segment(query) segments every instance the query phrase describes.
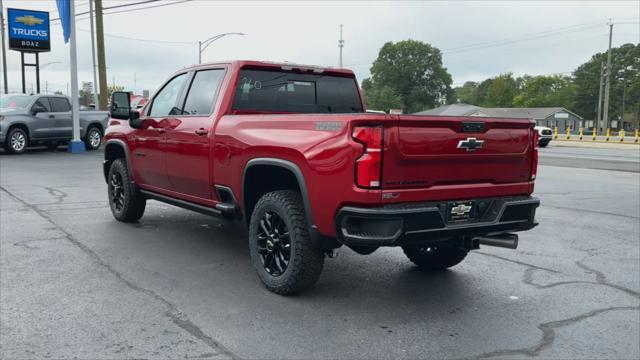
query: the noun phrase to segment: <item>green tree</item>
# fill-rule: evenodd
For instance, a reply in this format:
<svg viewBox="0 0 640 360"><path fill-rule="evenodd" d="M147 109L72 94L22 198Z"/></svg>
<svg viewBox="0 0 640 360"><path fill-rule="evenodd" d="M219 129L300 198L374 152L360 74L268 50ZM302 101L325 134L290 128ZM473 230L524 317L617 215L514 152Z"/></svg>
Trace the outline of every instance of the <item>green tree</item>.
<svg viewBox="0 0 640 360"><path fill-rule="evenodd" d="M616 48L612 48L612 64L609 109L610 119L616 119L622 116L622 107L623 97L625 97L625 111L638 113L640 104L640 44L625 44ZM587 119L595 119L598 99L601 64L607 64L607 52L594 54L591 59L577 68L574 72L574 82L576 87L575 112Z"/></svg>
<svg viewBox="0 0 640 360"><path fill-rule="evenodd" d="M366 79L363 81L362 88L364 97L368 109L377 110L381 110L387 112L391 109L400 109L404 106L402 97L395 92L391 87L387 86L374 87L370 79Z"/></svg>
<svg viewBox="0 0 640 360"><path fill-rule="evenodd" d="M412 113L436 107L449 101L453 98L452 81L451 76L442 65L442 55L439 49L423 42L412 40L406 40L395 43L391 42L386 42L380 50L377 58L370 69L372 76L363 83L363 88L368 106L373 109L384 109L388 106L393 105L399 99L401 100L402 108L405 113ZM383 101L383 94L392 95L393 99L389 101Z"/></svg>
<svg viewBox="0 0 640 360"><path fill-rule="evenodd" d="M454 95L452 103L463 103L475 105L477 102L477 90L480 83L468 81L461 86L454 88Z"/></svg>
<svg viewBox="0 0 640 360"><path fill-rule="evenodd" d="M518 83L513 77L511 73L500 75L490 80L490 82L487 86L481 106L486 107L510 107L513 105L513 101L518 92Z"/></svg>
<svg viewBox="0 0 640 360"><path fill-rule="evenodd" d="M570 77L556 75L552 76L525 76L518 79L521 82L519 94L514 97L513 106L518 107L563 107L573 112L575 103L576 87Z"/></svg>

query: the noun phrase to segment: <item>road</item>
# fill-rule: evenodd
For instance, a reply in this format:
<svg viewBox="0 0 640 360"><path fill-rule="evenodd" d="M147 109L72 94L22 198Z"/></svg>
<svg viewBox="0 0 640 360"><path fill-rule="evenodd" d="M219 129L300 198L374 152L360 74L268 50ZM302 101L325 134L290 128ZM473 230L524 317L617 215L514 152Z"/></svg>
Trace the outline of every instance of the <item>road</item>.
<svg viewBox="0 0 640 360"><path fill-rule="evenodd" d="M633 145L629 145L629 149L609 149L589 148L567 147L555 147L552 142L548 147L539 149L540 157L540 164L574 168L579 168L640 172L640 150Z"/></svg>
<svg viewBox="0 0 640 360"><path fill-rule="evenodd" d="M327 260L321 279L313 291L297 297L281 297L264 290L249 262L246 232L241 224L231 224L152 201L139 224L125 224L114 221L108 208L99 152L72 155L62 152L33 151L21 156L0 155L0 358L80 358L103 359L146 358L468 358L601 358L634 359L640 358L640 173L541 165L535 193L543 201L537 216L540 226L522 235L517 251L486 247L471 253L463 263L449 271L433 274L418 272L398 249L383 249L364 257L342 247L337 258ZM584 158L627 157L611 151L586 152L551 148L542 150L542 164L554 157Z"/></svg>

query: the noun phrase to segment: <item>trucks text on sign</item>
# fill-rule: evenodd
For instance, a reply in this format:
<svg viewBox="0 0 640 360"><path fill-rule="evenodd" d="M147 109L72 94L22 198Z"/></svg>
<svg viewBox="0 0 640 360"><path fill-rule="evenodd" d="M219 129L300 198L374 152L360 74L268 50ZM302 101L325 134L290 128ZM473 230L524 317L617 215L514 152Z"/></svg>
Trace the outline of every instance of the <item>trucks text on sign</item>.
<svg viewBox="0 0 640 360"><path fill-rule="evenodd" d="M50 31L49 12L7 8L8 22L8 28L9 48L13 50L39 52L50 51Z"/></svg>

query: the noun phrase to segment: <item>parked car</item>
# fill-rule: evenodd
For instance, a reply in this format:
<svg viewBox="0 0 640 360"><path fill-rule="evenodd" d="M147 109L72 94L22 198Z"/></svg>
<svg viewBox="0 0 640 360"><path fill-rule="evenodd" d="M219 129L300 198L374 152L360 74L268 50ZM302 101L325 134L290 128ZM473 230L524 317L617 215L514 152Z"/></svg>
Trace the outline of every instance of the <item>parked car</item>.
<svg viewBox="0 0 640 360"><path fill-rule="evenodd" d="M535 129L538 133L538 145L541 147L545 147L550 143L553 138L553 130L550 128L542 126L535 126Z"/></svg>
<svg viewBox="0 0 640 360"><path fill-rule="evenodd" d="M178 71L165 82L142 112L131 108L129 93L113 93L110 125L105 136L104 172L112 215L121 222L135 222L143 216L147 200L157 200L213 216L247 222L251 260L260 279L269 290L282 295L308 290L319 278L326 256L332 257L335 249L344 245L361 254L369 254L384 246L401 246L408 259L424 270L441 270L461 263L469 251L484 245L517 248L518 236L514 232L528 230L537 225L534 216L540 201L532 196L537 169L537 150L533 120L383 114L366 112L354 74L351 70L249 61L237 61L196 66Z"/></svg>
<svg viewBox="0 0 640 360"><path fill-rule="evenodd" d="M72 124L71 105L68 97L56 95L34 95L14 94L3 96L0 101L0 144L10 153L17 154L22 153L30 146L43 144L54 148L59 144L72 140ZM107 111L80 111L80 133L87 149L94 150L100 147L103 135L108 123L109 115Z"/></svg>

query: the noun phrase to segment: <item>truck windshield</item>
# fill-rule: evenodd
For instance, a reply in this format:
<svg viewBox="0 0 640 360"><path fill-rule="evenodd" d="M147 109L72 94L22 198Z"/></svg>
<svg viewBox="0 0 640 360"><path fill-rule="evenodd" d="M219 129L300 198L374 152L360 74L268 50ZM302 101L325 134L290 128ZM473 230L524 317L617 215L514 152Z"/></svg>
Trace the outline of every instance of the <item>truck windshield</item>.
<svg viewBox="0 0 640 360"><path fill-rule="evenodd" d="M31 101L32 97L27 95L10 95L4 96L0 99L0 108L17 109L22 109L27 107Z"/></svg>
<svg viewBox="0 0 640 360"><path fill-rule="evenodd" d="M233 109L243 111L253 111L303 113L362 113L363 109L358 93L355 79L351 77L345 77L321 74L303 74L285 71L244 69L240 71L239 78L236 86Z"/></svg>

